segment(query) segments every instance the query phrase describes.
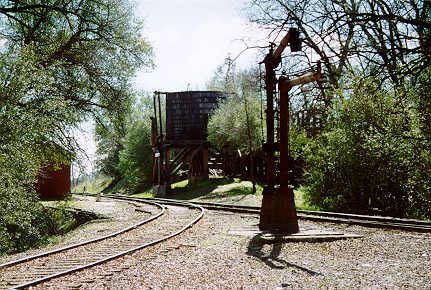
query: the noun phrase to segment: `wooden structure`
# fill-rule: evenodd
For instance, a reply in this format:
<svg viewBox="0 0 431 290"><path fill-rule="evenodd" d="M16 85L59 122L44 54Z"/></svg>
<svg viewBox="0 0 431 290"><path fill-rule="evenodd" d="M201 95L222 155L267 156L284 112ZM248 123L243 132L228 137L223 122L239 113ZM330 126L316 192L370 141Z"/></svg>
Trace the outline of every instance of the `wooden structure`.
<svg viewBox="0 0 431 290"><path fill-rule="evenodd" d="M38 178L35 187L37 193L43 198L59 198L63 197L71 191L71 185L70 164L62 164L57 166L51 165L46 166L39 170Z"/></svg>
<svg viewBox="0 0 431 290"><path fill-rule="evenodd" d="M186 175L190 183L195 183L208 179L209 167L208 169L209 153L209 148L207 140L207 127L209 116L217 107L219 101L225 99L226 95L222 92L210 91L186 91L182 92L169 92L165 93L157 92L154 93L154 116L152 119L152 142L154 155L153 160L153 172L154 192L156 196L163 196L170 193L170 187L173 177L179 175L181 171ZM161 104L161 95L165 95L166 113L166 130L163 130L163 122Z"/></svg>

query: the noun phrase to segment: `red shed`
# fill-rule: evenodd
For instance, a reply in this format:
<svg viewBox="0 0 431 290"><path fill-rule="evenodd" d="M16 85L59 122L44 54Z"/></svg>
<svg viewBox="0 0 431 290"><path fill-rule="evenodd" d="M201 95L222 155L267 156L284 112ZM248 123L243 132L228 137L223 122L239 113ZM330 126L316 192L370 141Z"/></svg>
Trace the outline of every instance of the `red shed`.
<svg viewBox="0 0 431 290"><path fill-rule="evenodd" d="M40 169L38 179L34 187L41 197L48 198L58 197L62 197L71 191L71 177L70 170L71 172L70 164L61 164L56 166L50 165L44 167Z"/></svg>

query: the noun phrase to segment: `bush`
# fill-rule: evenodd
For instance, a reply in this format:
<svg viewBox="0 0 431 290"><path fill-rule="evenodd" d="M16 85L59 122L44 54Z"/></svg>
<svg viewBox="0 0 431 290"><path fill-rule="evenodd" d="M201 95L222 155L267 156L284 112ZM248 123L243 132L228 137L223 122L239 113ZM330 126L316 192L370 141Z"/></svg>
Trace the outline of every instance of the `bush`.
<svg viewBox="0 0 431 290"><path fill-rule="evenodd" d="M4 145L3 150L0 154L0 167L5 170L0 170L0 255L6 255L24 251L29 249L38 247L47 243L51 235L63 234L74 226L75 221L69 212L64 208L57 210L46 210L40 202L37 194L33 188L34 182L36 178L38 165L32 159L31 153L24 149L13 151L6 150Z"/></svg>
<svg viewBox="0 0 431 290"><path fill-rule="evenodd" d="M149 120L138 120L131 125L126 136L124 144L124 148L120 153L119 169L122 175L123 175L132 191L140 190L152 184L152 150L150 142L151 134L150 121Z"/></svg>
<svg viewBox="0 0 431 290"><path fill-rule="evenodd" d="M431 218L431 197L430 192L431 166L429 141L421 135L418 124L417 113L408 95L393 91L384 91L374 86L372 81L359 81L354 84L354 93L339 106L333 113L334 118L322 134L314 139L307 148L306 152L308 168L305 175L307 200L312 204L327 210L341 211L368 214L377 212L381 214L402 217Z"/></svg>
<svg viewBox="0 0 431 290"><path fill-rule="evenodd" d="M0 168L4 169L0 171L0 254L6 254L16 252L29 248L33 244L38 244L40 237L40 232L37 225L43 212L41 205L37 201L37 197L31 186L36 174L35 165L26 154L15 154L13 150L8 150L4 145L3 149L0 153Z"/></svg>

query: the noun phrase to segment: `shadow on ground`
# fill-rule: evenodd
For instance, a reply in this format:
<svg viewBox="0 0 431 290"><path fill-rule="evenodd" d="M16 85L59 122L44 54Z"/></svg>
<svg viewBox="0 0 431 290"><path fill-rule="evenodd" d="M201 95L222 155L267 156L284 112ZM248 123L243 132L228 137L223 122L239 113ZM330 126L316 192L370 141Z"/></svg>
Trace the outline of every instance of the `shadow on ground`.
<svg viewBox="0 0 431 290"><path fill-rule="evenodd" d="M322 273L314 271L305 267L295 264L289 262L279 257L281 252L282 247L282 243L267 244L262 242L261 238L262 234L260 233L252 238L248 246L247 250L247 254L254 257L259 259L263 262L269 267L273 269L280 269L291 268L302 271L309 275L318 276L323 275ZM266 244L270 248L269 252L267 249L263 250Z"/></svg>

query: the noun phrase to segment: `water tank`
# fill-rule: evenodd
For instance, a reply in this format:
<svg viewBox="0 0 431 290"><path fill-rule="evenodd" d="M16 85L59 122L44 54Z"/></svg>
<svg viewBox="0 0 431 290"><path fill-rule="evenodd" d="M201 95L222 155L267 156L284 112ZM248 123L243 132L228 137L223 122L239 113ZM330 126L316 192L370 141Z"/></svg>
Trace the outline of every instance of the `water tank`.
<svg viewBox="0 0 431 290"><path fill-rule="evenodd" d="M207 127L209 116L217 107L218 103L226 98L226 94L222 92L212 91L184 91L182 92L176 92L166 93L166 139L168 142L175 143L201 141L207 141Z"/></svg>

